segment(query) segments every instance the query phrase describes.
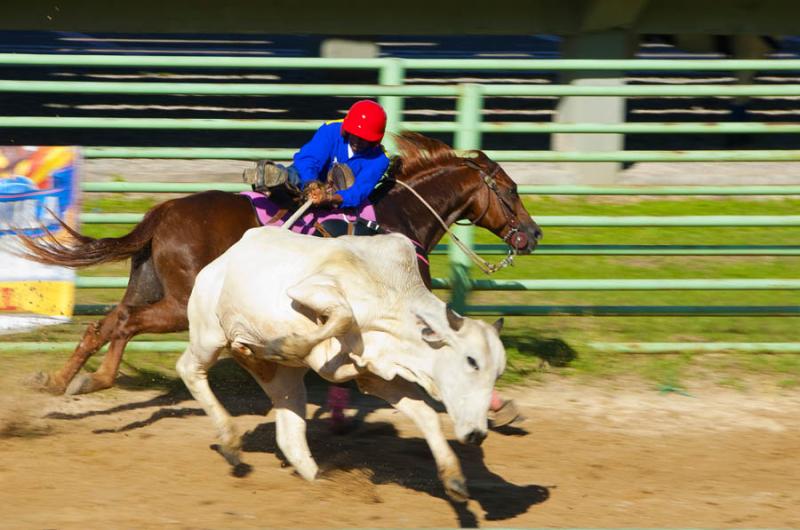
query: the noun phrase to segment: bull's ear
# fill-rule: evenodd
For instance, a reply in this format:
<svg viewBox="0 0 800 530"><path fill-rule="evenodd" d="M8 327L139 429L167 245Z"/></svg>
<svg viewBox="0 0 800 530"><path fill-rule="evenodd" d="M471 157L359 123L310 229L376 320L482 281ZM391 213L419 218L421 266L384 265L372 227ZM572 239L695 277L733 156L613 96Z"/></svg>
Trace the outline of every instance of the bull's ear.
<svg viewBox="0 0 800 530"><path fill-rule="evenodd" d="M425 318L417 314L417 323L420 329L421 338L433 348L437 349L442 347L445 343L444 337L429 324Z"/></svg>
<svg viewBox="0 0 800 530"><path fill-rule="evenodd" d="M464 317L453 310L449 303L446 307L446 313L448 322L452 330L457 332L463 327L464 323Z"/></svg>
<svg viewBox="0 0 800 530"><path fill-rule="evenodd" d="M504 318L502 317L495 321L492 326L498 334L499 335L500 334L504 324Z"/></svg>

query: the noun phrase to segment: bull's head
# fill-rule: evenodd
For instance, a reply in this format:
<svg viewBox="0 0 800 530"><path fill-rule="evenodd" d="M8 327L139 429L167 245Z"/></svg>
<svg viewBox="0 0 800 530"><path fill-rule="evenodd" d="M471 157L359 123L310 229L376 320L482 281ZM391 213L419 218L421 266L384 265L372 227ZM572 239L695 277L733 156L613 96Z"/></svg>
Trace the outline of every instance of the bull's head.
<svg viewBox="0 0 800 530"><path fill-rule="evenodd" d="M480 444L488 433L488 412L492 390L497 379L505 369L506 353L499 336L503 323L502 319L490 325L482 321L461 316L448 307L446 311L446 319L427 319L418 316L421 336L432 350L429 354L433 356L432 373L432 387L428 391L443 402L454 424L456 437L463 443Z"/></svg>

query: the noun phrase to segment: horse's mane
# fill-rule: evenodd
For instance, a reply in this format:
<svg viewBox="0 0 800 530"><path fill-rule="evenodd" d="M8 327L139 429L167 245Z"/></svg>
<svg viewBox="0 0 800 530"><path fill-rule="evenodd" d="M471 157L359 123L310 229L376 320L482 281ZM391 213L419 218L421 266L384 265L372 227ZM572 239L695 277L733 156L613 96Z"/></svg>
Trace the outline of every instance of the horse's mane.
<svg viewBox="0 0 800 530"><path fill-rule="evenodd" d="M376 204L395 187L391 182L395 180L418 184L425 182L438 181L440 186L446 185L437 177L455 165L463 163L465 157L443 142L414 132L403 132L395 136L396 145L400 155L394 158L388 172L388 178L378 185L370 196L371 203ZM479 151L470 151L467 156L479 157L483 154ZM446 193L447 189L440 187L436 193Z"/></svg>
<svg viewBox="0 0 800 530"><path fill-rule="evenodd" d="M464 158L443 142L414 132L402 132L394 138L400 155L393 177L404 179L431 169L438 168L460 162Z"/></svg>

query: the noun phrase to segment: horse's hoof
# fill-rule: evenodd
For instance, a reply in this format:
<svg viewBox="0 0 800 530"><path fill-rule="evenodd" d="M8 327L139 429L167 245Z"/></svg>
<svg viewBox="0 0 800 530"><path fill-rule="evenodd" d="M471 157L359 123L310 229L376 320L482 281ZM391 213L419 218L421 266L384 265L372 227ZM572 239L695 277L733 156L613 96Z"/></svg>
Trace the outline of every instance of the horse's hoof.
<svg viewBox="0 0 800 530"><path fill-rule="evenodd" d="M60 394L63 392L63 388L54 384L51 377L47 372L40 371L25 379L24 382L25 386L32 389L53 394Z"/></svg>
<svg viewBox="0 0 800 530"><path fill-rule="evenodd" d="M444 481L445 490L449 498L455 502L460 503L464 503L468 501L470 497L467 488L465 480L460 478L451 478Z"/></svg>
<svg viewBox="0 0 800 530"><path fill-rule="evenodd" d="M94 391L94 382L90 374L77 374L66 388L65 395L76 395L90 393Z"/></svg>

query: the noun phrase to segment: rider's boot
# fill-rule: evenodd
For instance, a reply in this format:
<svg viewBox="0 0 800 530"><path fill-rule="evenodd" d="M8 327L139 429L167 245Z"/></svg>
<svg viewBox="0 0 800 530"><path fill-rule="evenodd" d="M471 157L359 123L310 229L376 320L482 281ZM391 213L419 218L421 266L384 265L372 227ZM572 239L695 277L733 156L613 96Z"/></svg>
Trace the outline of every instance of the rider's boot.
<svg viewBox="0 0 800 530"><path fill-rule="evenodd" d="M265 191L270 188L281 186L287 187L290 191L299 193L299 179L296 175L293 175L290 169L269 160L258 160L255 168L245 169L242 177L244 182L250 184L253 190L261 192Z"/></svg>
<svg viewBox="0 0 800 530"><path fill-rule="evenodd" d="M495 389L492 392L489 415L490 428L497 428L521 422L525 420L513 400L509 399L503 399Z"/></svg>

